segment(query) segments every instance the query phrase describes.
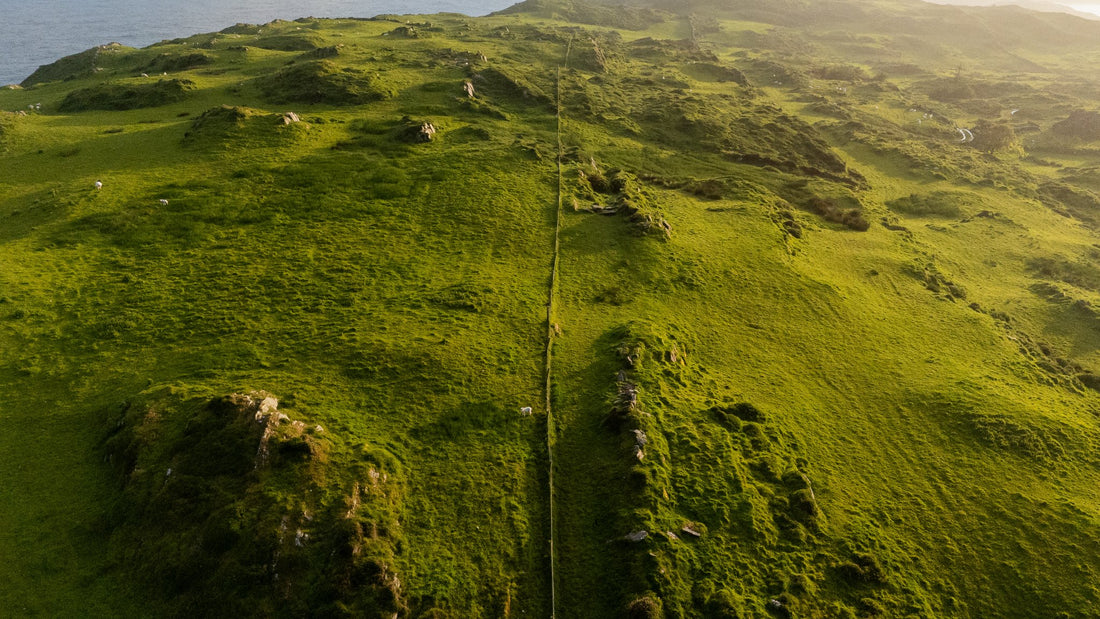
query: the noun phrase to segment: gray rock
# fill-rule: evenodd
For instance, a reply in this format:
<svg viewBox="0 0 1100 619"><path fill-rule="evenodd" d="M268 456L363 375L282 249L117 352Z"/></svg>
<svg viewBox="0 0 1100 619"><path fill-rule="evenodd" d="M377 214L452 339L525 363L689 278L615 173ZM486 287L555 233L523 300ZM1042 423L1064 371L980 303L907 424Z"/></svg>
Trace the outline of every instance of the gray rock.
<svg viewBox="0 0 1100 619"><path fill-rule="evenodd" d="M649 534L644 530L640 530L629 534L625 537L626 540L632 542L639 542L647 538Z"/></svg>
<svg viewBox="0 0 1100 619"><path fill-rule="evenodd" d="M417 135L418 142L430 142L438 131L431 122L424 122L421 126Z"/></svg>
<svg viewBox="0 0 1100 619"><path fill-rule="evenodd" d="M474 98L476 93L475 94L475 89L473 83L469 81L465 81L463 87L463 89L468 98Z"/></svg>

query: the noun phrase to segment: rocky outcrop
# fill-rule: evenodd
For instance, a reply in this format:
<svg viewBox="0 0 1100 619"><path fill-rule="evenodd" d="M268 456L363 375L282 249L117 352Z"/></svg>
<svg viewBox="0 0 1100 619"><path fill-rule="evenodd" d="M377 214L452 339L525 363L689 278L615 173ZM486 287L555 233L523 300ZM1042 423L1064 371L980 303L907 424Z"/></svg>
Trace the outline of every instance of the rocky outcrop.
<svg viewBox="0 0 1100 619"><path fill-rule="evenodd" d="M251 615L276 598L282 606L273 616L408 616L409 606L395 564L403 536L399 517L405 479L398 459L378 448L333 455L337 441L315 423L307 424L267 391L248 391L207 399L180 400L165 392L129 404L108 417L109 433L103 444L104 458L120 473L121 494L108 524L118 565L127 567L149 596L171 598L198 616Z"/></svg>

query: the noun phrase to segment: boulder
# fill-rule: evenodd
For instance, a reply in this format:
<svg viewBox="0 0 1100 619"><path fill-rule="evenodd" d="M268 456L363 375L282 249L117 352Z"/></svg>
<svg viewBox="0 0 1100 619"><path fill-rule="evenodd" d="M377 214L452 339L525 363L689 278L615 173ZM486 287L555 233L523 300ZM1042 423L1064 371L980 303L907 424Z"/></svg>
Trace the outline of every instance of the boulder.
<svg viewBox="0 0 1100 619"><path fill-rule="evenodd" d="M417 136L417 141L422 142L430 142L437 131L433 124L429 122L424 122L420 127Z"/></svg>
<svg viewBox="0 0 1100 619"><path fill-rule="evenodd" d="M258 411L261 415L266 415L276 410L278 406L278 400L272 396L266 396L259 402Z"/></svg>

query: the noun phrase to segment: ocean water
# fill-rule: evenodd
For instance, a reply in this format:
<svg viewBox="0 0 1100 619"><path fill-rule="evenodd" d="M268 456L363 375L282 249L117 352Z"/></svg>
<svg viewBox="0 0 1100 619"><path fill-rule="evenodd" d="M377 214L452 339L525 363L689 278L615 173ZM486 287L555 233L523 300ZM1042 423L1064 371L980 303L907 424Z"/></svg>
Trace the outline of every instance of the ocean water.
<svg viewBox="0 0 1100 619"><path fill-rule="evenodd" d="M265 0L0 0L0 84L17 83L29 76L38 66L94 46L116 41L128 46L141 47L163 40L220 30L237 23L265 23L275 19L291 20L302 17L370 17L381 14L416 14L452 12L474 15L484 15L510 6L519 0Z"/></svg>

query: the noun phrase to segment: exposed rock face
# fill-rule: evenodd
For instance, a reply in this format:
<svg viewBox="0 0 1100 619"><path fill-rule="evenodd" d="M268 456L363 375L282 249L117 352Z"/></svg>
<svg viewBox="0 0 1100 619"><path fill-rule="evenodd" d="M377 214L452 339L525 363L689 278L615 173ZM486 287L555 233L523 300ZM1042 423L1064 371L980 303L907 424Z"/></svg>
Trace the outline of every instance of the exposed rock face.
<svg viewBox="0 0 1100 619"><path fill-rule="evenodd" d="M474 86L472 82L466 81L464 84L463 89L468 98L474 98L476 94Z"/></svg>
<svg viewBox="0 0 1100 619"><path fill-rule="evenodd" d="M638 393L637 386L631 382L627 381L621 381L618 386L618 392L613 403L613 413L623 416L627 415L636 408L638 399Z"/></svg>
<svg viewBox="0 0 1100 619"><path fill-rule="evenodd" d="M420 127L417 136L417 141L422 142L430 142L435 134L437 133L437 130L433 124L429 122L424 122Z"/></svg>
<svg viewBox="0 0 1100 619"><path fill-rule="evenodd" d="M288 125L294 123L300 122L300 117L296 113L292 112L286 112L282 117L281 121L283 125Z"/></svg>

